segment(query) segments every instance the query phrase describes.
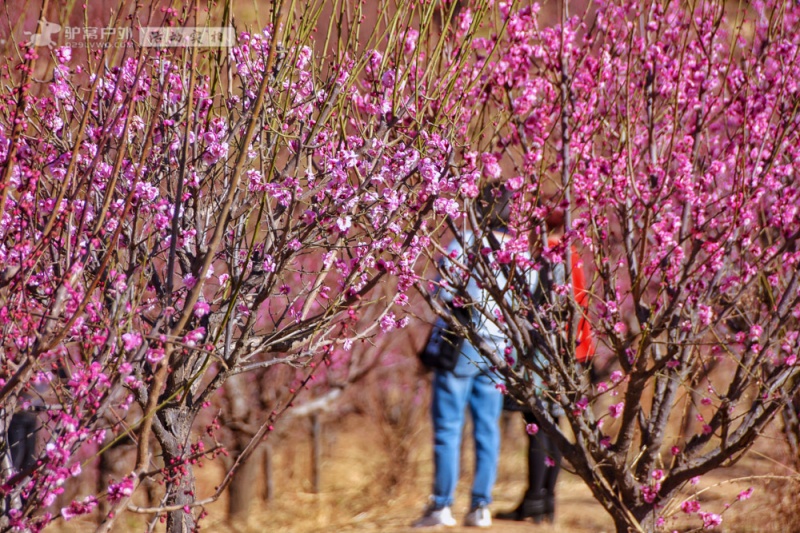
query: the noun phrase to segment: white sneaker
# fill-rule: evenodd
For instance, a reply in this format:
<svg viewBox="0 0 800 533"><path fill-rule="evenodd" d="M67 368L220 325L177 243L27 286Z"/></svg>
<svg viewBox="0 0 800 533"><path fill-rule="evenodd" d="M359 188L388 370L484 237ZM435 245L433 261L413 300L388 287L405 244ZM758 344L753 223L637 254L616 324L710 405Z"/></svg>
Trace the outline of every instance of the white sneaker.
<svg viewBox="0 0 800 533"><path fill-rule="evenodd" d="M464 525L472 527L487 528L491 527L492 523L491 513L486 505L482 505L472 510L466 515Z"/></svg>
<svg viewBox="0 0 800 533"><path fill-rule="evenodd" d="M412 526L414 528L432 528L440 526L449 527L454 527L457 523L452 514L451 508L447 506L440 509L436 509L434 504L430 504L426 509L422 517L415 522Z"/></svg>

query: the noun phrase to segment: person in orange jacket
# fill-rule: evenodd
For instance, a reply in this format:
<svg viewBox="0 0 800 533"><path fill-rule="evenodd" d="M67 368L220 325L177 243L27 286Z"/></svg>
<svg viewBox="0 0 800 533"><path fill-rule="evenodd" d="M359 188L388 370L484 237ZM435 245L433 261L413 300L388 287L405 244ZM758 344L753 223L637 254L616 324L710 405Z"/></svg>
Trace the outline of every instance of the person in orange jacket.
<svg viewBox="0 0 800 533"><path fill-rule="evenodd" d="M556 483L560 469L561 454L555 444L545 433L538 430L538 422L530 409L522 409L528 435L528 487L519 505L513 510L496 514L496 519L522 521L532 518L537 524L544 520L552 523L554 520ZM588 307L588 293L586 289L586 278L579 255L573 246L571 252L573 293L577 304L582 312L579 320L576 340L575 359L582 364L588 362L594 354L595 347L590 324L584 316ZM564 211L558 207L550 213L546 220L548 231L548 248L558 246L563 236L564 222ZM551 404L551 413L557 425L559 416L563 414L559 406ZM560 276L564 276L562 268ZM556 272L554 277L559 277Z"/></svg>

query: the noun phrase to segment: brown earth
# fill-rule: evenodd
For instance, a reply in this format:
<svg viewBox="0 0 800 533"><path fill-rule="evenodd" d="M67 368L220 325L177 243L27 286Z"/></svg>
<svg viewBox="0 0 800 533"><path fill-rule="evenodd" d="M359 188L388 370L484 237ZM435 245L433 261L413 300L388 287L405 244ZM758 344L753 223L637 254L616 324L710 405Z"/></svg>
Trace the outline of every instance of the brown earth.
<svg viewBox="0 0 800 533"><path fill-rule="evenodd" d="M432 476L429 422L425 420L416 431L403 436L413 444L408 464L391 466L385 431L366 414L351 414L337 421L330 420L325 424L321 492L315 495L311 489L311 441L302 423L276 447L274 459L274 499L269 502L258 500L247 522L230 525L225 519L226 500L222 500L208 507L209 516L201 522L202 530L223 533L277 533L370 532L409 533L413 531L409 526L419 515L425 504ZM697 487L704 510L723 514L723 525L716 531L737 532L800 532L799 522L791 516L796 503L797 485L758 476L793 475L792 471L781 464L786 447L774 428L737 466L708 475ZM613 531L613 523L582 481L568 472L563 472L558 483L556 520L554 525L495 521L492 530L500 532L562 532L581 533ZM493 509L506 509L514 506L525 485L524 435L521 422L513 414L504 430L503 447ZM458 489L454 513L460 521L466 511L471 473L472 449L469 443L465 446L462 481ZM665 531L695 531L703 525L698 517L686 517L679 509L668 520ZM209 466L198 471L200 498L211 492L222 473L221 467ZM146 528L142 517L126 515L118 524L117 531L142 531ZM56 525L52 530L83 531L94 529L92 522L75 520L66 527ZM735 503L737 493L751 486L756 489L752 499ZM455 533L465 533L476 529L458 527L447 530Z"/></svg>

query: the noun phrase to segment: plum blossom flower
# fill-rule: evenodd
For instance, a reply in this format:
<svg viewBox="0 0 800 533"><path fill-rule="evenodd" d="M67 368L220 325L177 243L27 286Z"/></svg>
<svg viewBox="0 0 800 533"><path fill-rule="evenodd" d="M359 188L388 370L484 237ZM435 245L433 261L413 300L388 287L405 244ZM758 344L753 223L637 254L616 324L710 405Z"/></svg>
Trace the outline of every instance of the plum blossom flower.
<svg viewBox="0 0 800 533"><path fill-rule="evenodd" d="M196 346L199 341L204 337L205 333L205 328L200 327L189 332L184 336L183 341L186 345L192 347Z"/></svg>
<svg viewBox="0 0 800 533"><path fill-rule="evenodd" d="M404 43L404 50L405 54L411 54L416 48L417 43L419 36L419 32L414 29L409 29L406 34L406 37Z"/></svg>
<svg viewBox="0 0 800 533"><path fill-rule="evenodd" d="M642 486L641 491L642 497L646 503L651 504L655 502L658 496L658 493L661 487L660 483L656 483L652 486L648 485Z"/></svg>
<svg viewBox="0 0 800 533"><path fill-rule="evenodd" d="M693 514L699 511L701 507L699 501L695 500L687 500L680 505L681 509L684 513L689 514Z"/></svg>
<svg viewBox="0 0 800 533"><path fill-rule="evenodd" d="M698 316L701 326L708 326L712 322L714 318L714 314L713 310L709 307L705 305L700 304L698 307Z"/></svg>
<svg viewBox="0 0 800 533"><path fill-rule="evenodd" d="M195 286L197 282L197 278L191 274L187 274L183 277L183 281L187 289L191 289Z"/></svg>
<svg viewBox="0 0 800 533"><path fill-rule="evenodd" d="M336 225L338 229L341 233L345 233L349 230L352 225L352 220L350 216L346 216L344 217L339 217L336 221Z"/></svg>
<svg viewBox="0 0 800 533"><path fill-rule="evenodd" d="M165 350L162 348L153 348L148 351L146 357L147 361L151 364L155 365L164 358L165 354Z"/></svg>
<svg viewBox="0 0 800 533"><path fill-rule="evenodd" d="M623 411L625 403L623 402L609 406L609 413L611 417L616 419L620 417Z"/></svg>
<svg viewBox="0 0 800 533"><path fill-rule="evenodd" d="M119 501L119 500L132 494L134 489L134 475L129 475L124 478L118 483L114 483L110 484L107 490L108 497L108 501L113 502Z"/></svg>
<svg viewBox="0 0 800 533"><path fill-rule="evenodd" d="M524 178L521 176L516 176L509 179L506 183L507 188L513 191L516 191L523 187L524 182Z"/></svg>
<svg viewBox="0 0 800 533"><path fill-rule="evenodd" d="M193 314L198 318L200 318L206 315L210 312L210 307L208 303L204 301L198 301L194 308Z"/></svg>
<svg viewBox="0 0 800 533"><path fill-rule="evenodd" d="M534 423L530 423L526 425L526 433L529 435L535 435L538 433L539 429L538 425Z"/></svg>
<svg viewBox="0 0 800 533"><path fill-rule="evenodd" d="M555 467L556 464L553 458L549 456L547 456L544 458L544 462L547 467Z"/></svg>
<svg viewBox="0 0 800 533"><path fill-rule="evenodd" d="M142 342L142 338L140 334L134 332L130 332L122 335L123 342L125 351L129 352L134 350L141 346Z"/></svg>
<svg viewBox="0 0 800 533"><path fill-rule="evenodd" d="M752 342L757 342L763 333L763 329L759 324L754 324L750 329L749 333L749 337Z"/></svg>
<svg viewBox="0 0 800 533"><path fill-rule="evenodd" d="M60 47L55 50L54 53L57 61L62 64L67 63L71 60L72 56L72 49L69 47L63 46L65 47Z"/></svg>
<svg viewBox="0 0 800 533"><path fill-rule="evenodd" d="M395 82L395 73L394 69L389 69L382 75L381 80L381 85L386 88L390 88L394 86Z"/></svg>
<svg viewBox="0 0 800 533"><path fill-rule="evenodd" d="M479 195L479 190L474 179L466 179L462 181L460 188L460 193L464 196L468 198L475 198Z"/></svg>
<svg viewBox="0 0 800 533"><path fill-rule="evenodd" d="M585 411L588 406L589 402L588 398L584 396L574 404L578 411Z"/></svg>
<svg viewBox="0 0 800 533"><path fill-rule="evenodd" d="M737 497L737 501L743 501L749 499L752 495L754 491L755 490L751 487L739 493Z"/></svg>
<svg viewBox="0 0 800 533"><path fill-rule="evenodd" d="M492 153L484 153L480 156L484 166L483 167L484 174L490 179L495 180L499 179L502 173L502 169L499 164L497 155Z"/></svg>
<svg viewBox="0 0 800 533"><path fill-rule="evenodd" d="M381 318L380 323L381 330L385 333L387 333L395 329L396 325L396 321L394 313L389 312Z"/></svg>
<svg viewBox="0 0 800 533"><path fill-rule="evenodd" d="M68 521L77 516L91 513L98 503L97 498L93 496L89 496L80 501L74 500L69 506L61 509L61 515L64 520Z"/></svg>
<svg viewBox="0 0 800 533"><path fill-rule="evenodd" d="M212 142L207 148L202 157L204 162L208 165L213 165L223 158L227 156L229 148L228 142Z"/></svg>
<svg viewBox="0 0 800 533"><path fill-rule="evenodd" d="M699 515L703 521L703 525L704 529L714 529L722 523L722 518L719 514L713 513L699 513Z"/></svg>
<svg viewBox="0 0 800 533"><path fill-rule="evenodd" d="M435 213L444 213L452 217L456 217L459 213L459 204L455 200L448 198L437 198L434 202L433 208Z"/></svg>

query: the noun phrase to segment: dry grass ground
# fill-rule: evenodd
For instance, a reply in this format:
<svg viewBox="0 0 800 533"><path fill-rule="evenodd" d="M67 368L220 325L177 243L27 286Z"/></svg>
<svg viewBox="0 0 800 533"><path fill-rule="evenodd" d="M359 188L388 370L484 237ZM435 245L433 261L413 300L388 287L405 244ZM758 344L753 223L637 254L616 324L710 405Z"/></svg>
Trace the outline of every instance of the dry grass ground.
<svg viewBox="0 0 800 533"><path fill-rule="evenodd" d="M325 425L325 443L321 494L314 494L311 489L310 464L311 451L310 440L304 431L299 431L278 446L274 459L274 478L275 496L271 502L258 501L246 522L230 525L225 520L226 500L208 507L209 515L201 524L203 530L222 533L281 533L374 532L404 533L413 531L409 526L421 511L430 488L431 472L430 428L426 421L414 434L407 435L414 444L409 465L392 465L380 427L365 415L354 414ZM770 533L800 531L800 527L787 515L797 503L797 485L785 485L780 489L780 482L751 477L791 473L778 463L785 452L783 444L774 429L738 466L710 475L697 486L704 509L720 513L744 489L753 486L756 490L752 498L735 504L723 514L724 523L717 531ZM550 526L496 521L493 530L503 532L560 532L581 533L613 531L613 523L579 478L566 472L559 479L556 523ZM524 435L515 414L505 433L498 483L495 489L495 510L512 507L524 489L525 480ZM472 454L471 445L466 445L464 469L454 510L458 519L462 518L468 501ZM668 531L692 531L701 524L697 517L688 518L679 511L667 523ZM200 496L209 493L221 474L219 469L207 467L199 471ZM142 531L145 523L136 517L127 516L119 525L117 531ZM91 530L91 522L69 523L69 531ZM454 527L453 533L465 533L475 529ZM742 481L730 482L735 478L752 478Z"/></svg>
<svg viewBox="0 0 800 533"><path fill-rule="evenodd" d="M352 391L348 404L357 408L355 413L327 418L323 425L321 493L313 493L311 466L311 440L308 421L292 421L292 427L282 433L281 441L273 441L273 500L257 499L247 520L232 525L226 520L227 496L207 508L209 515L201 521L202 530L223 533L244 533L411 532L410 524L418 517L426 503L432 481L431 430L427 410L426 380L405 371L392 373L392 381L379 381ZM797 510L799 485L769 478L797 474L786 466L787 447L776 422L756 445L736 466L707 475L696 487L704 511L723 513L723 523L718 532L800 533L800 514ZM556 523L550 526L496 521L493 532L542 532L590 533L614 530L611 519L579 478L564 470L558 481ZM504 423L502 451L493 507L496 511L514 507L526 485L526 440L520 415L512 413ZM468 437L462 456L463 471L454 509L457 519L463 519L468 503L473 459L472 446ZM224 473L220 464L211 464L197 470L199 499L209 495ZM702 524L697 516L687 517L676 506L666 523L665 531L696 531ZM49 531L80 532L94 530L92 519L55 523ZM127 514L118 522L117 532L145 531L144 517ZM737 494L751 486L755 489L752 499L735 503ZM453 528L453 533L465 533L472 528ZM262 464L249 464L247 468L264 469ZM263 474L258 491L263 493Z"/></svg>

